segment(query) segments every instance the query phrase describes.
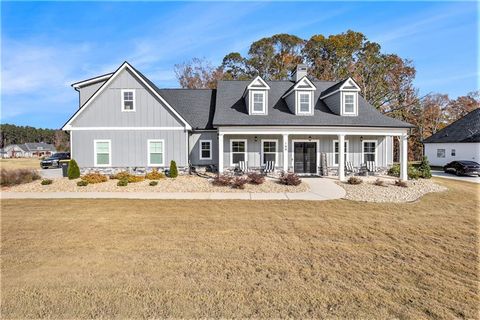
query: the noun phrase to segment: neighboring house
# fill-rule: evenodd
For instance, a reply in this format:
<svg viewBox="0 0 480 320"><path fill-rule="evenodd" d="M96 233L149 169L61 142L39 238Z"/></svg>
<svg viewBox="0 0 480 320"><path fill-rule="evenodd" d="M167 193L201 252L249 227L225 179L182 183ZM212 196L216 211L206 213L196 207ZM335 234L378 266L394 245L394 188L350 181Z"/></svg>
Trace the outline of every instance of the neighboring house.
<svg viewBox="0 0 480 320"><path fill-rule="evenodd" d="M431 136L423 141L424 145L424 153L427 157L431 165L438 166L442 166L452 161L459 160L468 160L480 162L480 109L475 109L460 119L454 122Z"/></svg>
<svg viewBox="0 0 480 320"><path fill-rule="evenodd" d="M7 146L3 149L4 153L1 157L7 158L30 157L39 157L48 156L56 152L55 147L51 144L49 144L42 142L38 143L34 143L14 144Z"/></svg>
<svg viewBox="0 0 480 320"><path fill-rule="evenodd" d="M246 161L249 168L260 168L269 160L275 161L276 169L314 175L319 172L321 155L325 154L328 167L339 174L340 180L345 178L345 161L351 162L356 168L368 161L374 161L379 168L388 168L393 162L393 137L401 137L401 179L407 179L407 134L412 125L383 115L373 107L361 96L359 87L352 78L337 82L312 80L307 77L307 67L300 64L293 73L291 81L265 81L260 77L247 81L219 81L217 89L160 89L126 61L115 72L72 84L79 93L79 108L63 127L70 135L72 156L83 169L95 168L108 171L117 168L135 168L168 167L171 160L175 160L180 167L187 167L189 163L196 166L216 165L220 172L234 168L241 161Z"/></svg>

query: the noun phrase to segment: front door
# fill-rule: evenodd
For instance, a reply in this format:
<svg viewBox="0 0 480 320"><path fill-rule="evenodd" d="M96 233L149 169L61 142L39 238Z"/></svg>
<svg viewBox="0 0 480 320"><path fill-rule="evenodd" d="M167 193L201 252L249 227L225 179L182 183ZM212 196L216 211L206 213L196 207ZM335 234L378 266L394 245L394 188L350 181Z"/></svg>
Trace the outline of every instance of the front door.
<svg viewBox="0 0 480 320"><path fill-rule="evenodd" d="M316 149L317 145L316 142L294 142L294 172L302 174L317 174L317 159L316 155L317 151Z"/></svg>

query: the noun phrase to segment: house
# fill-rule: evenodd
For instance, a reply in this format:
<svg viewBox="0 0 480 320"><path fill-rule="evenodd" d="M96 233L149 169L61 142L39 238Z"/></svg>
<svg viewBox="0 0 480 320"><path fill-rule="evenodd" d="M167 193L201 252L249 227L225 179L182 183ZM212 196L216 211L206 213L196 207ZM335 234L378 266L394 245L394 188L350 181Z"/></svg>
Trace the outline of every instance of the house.
<svg viewBox="0 0 480 320"><path fill-rule="evenodd" d="M431 165L438 166L443 166L451 161L460 160L468 160L480 162L480 109L478 108L424 140L424 153L427 157Z"/></svg>
<svg viewBox="0 0 480 320"><path fill-rule="evenodd" d="M48 156L56 152L55 147L51 144L49 144L42 142L38 143L32 143L16 144L12 144L7 146L3 149L4 153L3 152L2 157L7 158L30 157L39 157Z"/></svg>
<svg viewBox="0 0 480 320"><path fill-rule="evenodd" d="M313 80L307 77L307 65L300 65L293 71L291 80L279 81L266 81L259 76L249 81L219 81L216 89L160 89L141 73L125 61L115 72L78 82L71 85L79 94L79 108L65 124L62 129L70 132L71 154L83 170L96 170L107 171L119 168L138 168L167 167L172 159L181 167L216 165L220 173L234 168L243 160L251 168L260 168L268 161L274 161L276 169L314 175L319 174L320 160L343 180L345 176L346 161L358 168L367 161L374 161L379 168L388 168L393 162L393 138L398 137L401 141L401 178L407 180L407 135L412 125L383 115L368 103L361 95L359 86L350 78L337 82Z"/></svg>

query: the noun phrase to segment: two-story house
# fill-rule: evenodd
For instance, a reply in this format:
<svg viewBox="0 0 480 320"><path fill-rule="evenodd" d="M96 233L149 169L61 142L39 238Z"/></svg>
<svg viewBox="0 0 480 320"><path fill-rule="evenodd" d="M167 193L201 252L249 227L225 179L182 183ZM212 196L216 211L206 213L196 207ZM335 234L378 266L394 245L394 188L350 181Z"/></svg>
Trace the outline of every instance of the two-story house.
<svg viewBox="0 0 480 320"><path fill-rule="evenodd" d="M216 165L220 172L233 168L243 160L252 168L260 168L268 161L274 161L276 169L314 175L318 174L321 153L326 155L327 165L343 180L345 176L345 164L349 162L358 168L367 161L374 161L378 168L388 168L393 162L393 139L400 138L401 179L407 180L407 134L412 125L381 114L362 97L359 86L350 78L337 82L313 80L307 77L307 66L299 65L293 73L291 80L277 81L266 81L260 77L247 81L219 81L216 89L160 89L126 61L115 72L79 82L72 85L79 93L79 108L63 127L71 135L71 154L81 168L167 168L171 160L175 160L180 167L186 167L190 163L196 166Z"/></svg>

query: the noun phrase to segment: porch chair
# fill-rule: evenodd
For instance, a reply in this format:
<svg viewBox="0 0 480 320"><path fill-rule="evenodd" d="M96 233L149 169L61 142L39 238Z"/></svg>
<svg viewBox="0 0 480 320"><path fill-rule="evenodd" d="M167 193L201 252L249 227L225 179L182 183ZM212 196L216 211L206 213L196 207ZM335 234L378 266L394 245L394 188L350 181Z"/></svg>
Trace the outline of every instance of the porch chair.
<svg viewBox="0 0 480 320"><path fill-rule="evenodd" d="M246 174L248 171L248 166L246 161L239 161L238 165L239 166L235 168L235 172L238 174Z"/></svg>
<svg viewBox="0 0 480 320"><path fill-rule="evenodd" d="M266 175L269 173L270 173L274 172L275 168L275 162L273 161L266 161L266 163L263 169L262 170L263 174Z"/></svg>
<svg viewBox="0 0 480 320"><path fill-rule="evenodd" d="M354 167L352 162L348 161L346 162L345 163L345 172L348 176L348 174L352 174L356 173L356 171Z"/></svg>
<svg viewBox="0 0 480 320"><path fill-rule="evenodd" d="M369 174L371 173L371 174L375 175L377 172L378 171L376 166L375 161L367 161L366 163L366 167Z"/></svg>

